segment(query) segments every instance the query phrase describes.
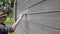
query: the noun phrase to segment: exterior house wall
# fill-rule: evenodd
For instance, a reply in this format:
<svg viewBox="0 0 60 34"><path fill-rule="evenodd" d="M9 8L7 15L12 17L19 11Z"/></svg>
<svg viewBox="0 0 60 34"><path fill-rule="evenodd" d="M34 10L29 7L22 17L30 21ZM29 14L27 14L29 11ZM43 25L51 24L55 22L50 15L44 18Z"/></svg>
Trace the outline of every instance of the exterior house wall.
<svg viewBox="0 0 60 34"><path fill-rule="evenodd" d="M27 12L27 15L25 15L16 29L16 34L60 34L60 0L17 0L17 20L18 18L20 13L23 12Z"/></svg>

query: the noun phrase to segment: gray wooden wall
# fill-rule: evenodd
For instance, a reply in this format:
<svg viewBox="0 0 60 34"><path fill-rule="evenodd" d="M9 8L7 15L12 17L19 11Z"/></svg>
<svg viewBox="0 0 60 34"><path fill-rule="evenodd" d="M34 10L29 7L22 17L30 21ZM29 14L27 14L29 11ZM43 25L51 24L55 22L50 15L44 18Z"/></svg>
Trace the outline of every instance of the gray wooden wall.
<svg viewBox="0 0 60 34"><path fill-rule="evenodd" d="M18 20L18 18L20 13L25 11L26 13L27 11L27 15L25 15L16 29L16 34L60 34L60 0L17 0L17 15L16 13L17 17Z"/></svg>

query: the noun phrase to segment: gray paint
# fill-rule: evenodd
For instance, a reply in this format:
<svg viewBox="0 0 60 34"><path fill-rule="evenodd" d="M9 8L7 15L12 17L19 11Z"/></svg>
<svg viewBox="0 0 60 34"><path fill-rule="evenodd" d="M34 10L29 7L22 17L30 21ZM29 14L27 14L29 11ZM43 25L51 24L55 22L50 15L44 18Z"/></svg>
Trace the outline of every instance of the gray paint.
<svg viewBox="0 0 60 34"><path fill-rule="evenodd" d="M43 0L17 0L17 19L19 17L19 15L21 12L24 12L24 11L27 12L27 14L31 14L31 13L52 12L52 11L57 11L56 13L36 14L35 15L27 15L27 16L25 15L16 29L16 34L60 34L60 12L57 12L60 11L60 0L47 0L43 2L42 3L36 4L37 3ZM33 7L29 8L30 6L33 6ZM36 4L36 5L35 5ZM33 5L34 5L34 6Z"/></svg>

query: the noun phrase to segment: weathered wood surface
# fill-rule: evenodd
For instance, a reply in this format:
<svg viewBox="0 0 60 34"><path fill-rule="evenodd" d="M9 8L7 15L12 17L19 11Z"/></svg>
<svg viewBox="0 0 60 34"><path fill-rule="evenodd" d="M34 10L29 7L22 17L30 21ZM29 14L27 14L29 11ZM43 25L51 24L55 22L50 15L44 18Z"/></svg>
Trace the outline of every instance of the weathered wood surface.
<svg viewBox="0 0 60 34"><path fill-rule="evenodd" d="M28 14L32 14L33 15L29 15L25 16L27 15L24 16L16 30L16 34L60 34L60 11L59 13L60 9L60 0L47 0L40 3L39 2L43 0L17 0L17 16L19 16L20 12L26 11ZM42 12L42 14L38 14L40 13ZM47 13L43 13L43 12L47 12ZM33 14L33 13L37 13L37 14ZM51 13L48 13L49 11ZM55 11L57 12L52 12Z"/></svg>

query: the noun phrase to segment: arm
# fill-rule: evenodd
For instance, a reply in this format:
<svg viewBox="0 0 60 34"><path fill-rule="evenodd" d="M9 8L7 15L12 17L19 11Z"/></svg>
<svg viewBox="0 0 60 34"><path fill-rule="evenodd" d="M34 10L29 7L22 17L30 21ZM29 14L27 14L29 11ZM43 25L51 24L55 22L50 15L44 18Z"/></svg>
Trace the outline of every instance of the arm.
<svg viewBox="0 0 60 34"><path fill-rule="evenodd" d="M22 13L21 12L20 16L16 22L12 25L12 29L15 30L22 18L24 14Z"/></svg>

